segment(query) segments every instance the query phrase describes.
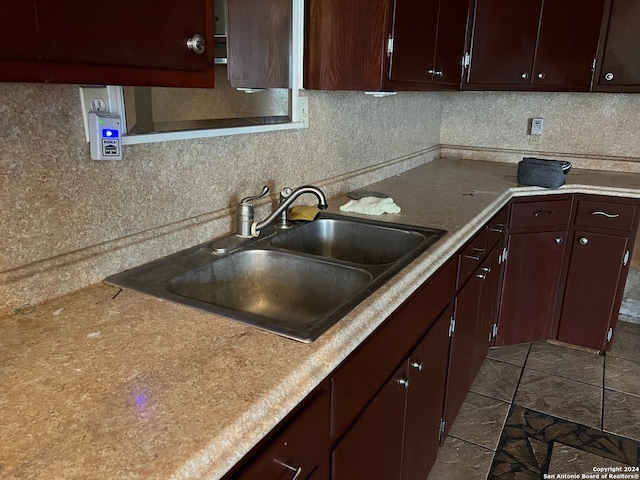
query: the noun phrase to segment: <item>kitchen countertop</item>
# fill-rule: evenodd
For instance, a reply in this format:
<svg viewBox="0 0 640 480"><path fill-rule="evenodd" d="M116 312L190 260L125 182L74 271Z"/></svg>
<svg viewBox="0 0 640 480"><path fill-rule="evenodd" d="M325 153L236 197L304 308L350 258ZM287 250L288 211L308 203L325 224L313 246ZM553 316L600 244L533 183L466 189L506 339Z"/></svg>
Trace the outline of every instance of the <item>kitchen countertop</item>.
<svg viewBox="0 0 640 480"><path fill-rule="evenodd" d="M383 220L445 229L449 232L426 252L386 283L312 344L301 344L221 317L101 283L0 319L0 478L121 478L220 478L358 346L392 312L513 196L561 193L589 193L640 198L640 174L573 169L568 175L568 184L556 190L516 186L516 164L440 159L367 187L391 195L403 212L384 215ZM340 197L330 200L334 213L348 198Z"/></svg>

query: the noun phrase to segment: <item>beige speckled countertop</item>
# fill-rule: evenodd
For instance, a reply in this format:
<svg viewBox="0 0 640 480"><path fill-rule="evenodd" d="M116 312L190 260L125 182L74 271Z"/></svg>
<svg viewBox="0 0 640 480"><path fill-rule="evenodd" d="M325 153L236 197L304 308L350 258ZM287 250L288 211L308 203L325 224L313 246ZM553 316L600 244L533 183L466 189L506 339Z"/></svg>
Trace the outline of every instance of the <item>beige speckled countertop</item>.
<svg viewBox="0 0 640 480"><path fill-rule="evenodd" d="M517 187L515 164L441 159L367 187L390 194L403 209L400 214L386 215L385 220L447 229L447 235L362 303L312 344L297 343L217 316L131 292L99 284L35 307L32 311L0 318L0 478L102 478L220 478L355 348L493 214L514 195L578 192L640 197L640 174L572 170L565 186L558 190ZM338 197L331 202L333 211L347 199Z"/></svg>

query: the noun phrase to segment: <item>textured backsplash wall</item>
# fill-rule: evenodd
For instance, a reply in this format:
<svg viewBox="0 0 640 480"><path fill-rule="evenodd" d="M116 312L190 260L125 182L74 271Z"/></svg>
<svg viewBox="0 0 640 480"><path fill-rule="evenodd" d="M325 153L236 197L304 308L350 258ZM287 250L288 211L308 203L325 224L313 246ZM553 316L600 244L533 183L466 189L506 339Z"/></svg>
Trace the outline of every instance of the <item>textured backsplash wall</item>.
<svg viewBox="0 0 640 480"><path fill-rule="evenodd" d="M444 147L444 154L455 153L480 159L495 159L514 162L520 160L524 154L549 158L564 157L580 167L640 172L640 138L637 131L640 120L640 94L505 92L457 92L443 94L443 113L441 131L441 144L453 148ZM530 118L545 118L544 132L541 145L529 146L528 130Z"/></svg>
<svg viewBox="0 0 640 480"><path fill-rule="evenodd" d="M276 194L282 187L319 183L331 196L424 163L438 155L441 102L439 93L409 93L377 100L356 92L309 92L310 129L141 145L125 147L123 162L92 162L84 136L77 85L0 84L0 167L2 186L0 201L0 313L25 303L35 303L99 281L105 276L231 231L233 207L241 197L258 193L263 185L269 185Z"/></svg>

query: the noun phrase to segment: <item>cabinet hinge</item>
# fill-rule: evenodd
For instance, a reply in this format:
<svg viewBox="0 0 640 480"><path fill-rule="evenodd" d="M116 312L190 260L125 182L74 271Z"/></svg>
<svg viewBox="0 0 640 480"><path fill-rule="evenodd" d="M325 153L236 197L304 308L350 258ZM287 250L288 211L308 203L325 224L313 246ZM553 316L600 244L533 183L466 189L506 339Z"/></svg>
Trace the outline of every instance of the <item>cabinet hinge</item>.
<svg viewBox="0 0 640 480"><path fill-rule="evenodd" d="M450 320L449 337L451 338L455 330L455 320L453 316L452 316Z"/></svg>
<svg viewBox="0 0 640 480"><path fill-rule="evenodd" d="M466 52L463 57L462 62L463 69L464 68L468 68L470 65L470 57L471 59L469 52Z"/></svg>
<svg viewBox="0 0 640 480"><path fill-rule="evenodd" d="M443 419L441 419L438 435L438 439L440 443L445 430L445 420Z"/></svg>
<svg viewBox="0 0 640 480"><path fill-rule="evenodd" d="M498 326L496 322L494 325L493 323L492 335L494 338L497 337Z"/></svg>
<svg viewBox="0 0 640 480"><path fill-rule="evenodd" d="M507 247L504 247L502 251L502 253L499 257L499 262L497 263L501 264L507 261L508 252Z"/></svg>
<svg viewBox="0 0 640 480"><path fill-rule="evenodd" d="M608 332L607 333L607 342L610 342L613 336L613 328L609 328Z"/></svg>
<svg viewBox="0 0 640 480"><path fill-rule="evenodd" d="M592 72L594 72L596 68L596 65L597 59L598 58L594 57L592 63Z"/></svg>
<svg viewBox="0 0 640 480"><path fill-rule="evenodd" d="M387 55L389 56L393 53L394 45L394 40L392 36L391 35L388 37L387 48Z"/></svg>
<svg viewBox="0 0 640 480"><path fill-rule="evenodd" d="M623 266L626 266L628 264L630 257L630 251L627 250L624 256L623 261Z"/></svg>

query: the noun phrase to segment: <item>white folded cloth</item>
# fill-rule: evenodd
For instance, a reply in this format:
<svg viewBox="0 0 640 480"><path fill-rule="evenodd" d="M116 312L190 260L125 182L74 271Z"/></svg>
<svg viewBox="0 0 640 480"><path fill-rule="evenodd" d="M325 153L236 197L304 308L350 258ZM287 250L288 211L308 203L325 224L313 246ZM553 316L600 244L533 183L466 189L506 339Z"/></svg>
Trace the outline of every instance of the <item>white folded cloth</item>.
<svg viewBox="0 0 640 480"><path fill-rule="evenodd" d="M389 197L385 198L371 197L364 197L357 200L352 200L339 207L341 211L364 214L371 215L381 215L385 213L399 213L402 209Z"/></svg>

